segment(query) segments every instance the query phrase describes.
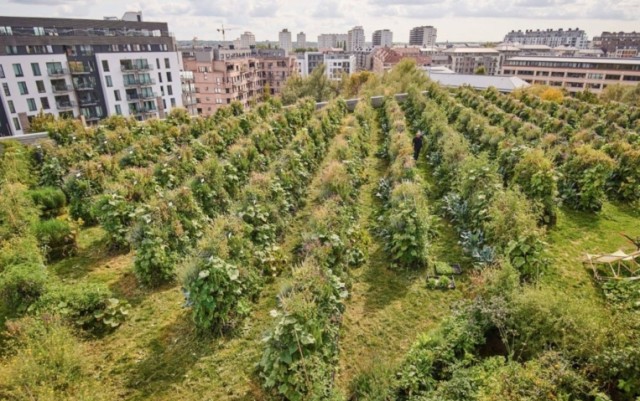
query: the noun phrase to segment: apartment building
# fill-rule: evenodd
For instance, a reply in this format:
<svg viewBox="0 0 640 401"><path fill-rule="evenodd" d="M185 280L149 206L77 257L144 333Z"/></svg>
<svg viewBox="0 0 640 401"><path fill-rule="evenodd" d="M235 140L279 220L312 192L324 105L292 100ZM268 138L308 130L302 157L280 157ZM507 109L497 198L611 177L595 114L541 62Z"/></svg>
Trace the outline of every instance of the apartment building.
<svg viewBox="0 0 640 401"><path fill-rule="evenodd" d="M41 111L56 117L82 118L89 125L107 116L116 114L144 119L164 116L172 107L182 107L180 64L174 41L165 22L143 22L141 13L128 13L124 19L110 19L100 20L52 18L0 17L0 135L7 136L29 133L31 119Z"/></svg>
<svg viewBox="0 0 640 401"><path fill-rule="evenodd" d="M640 50L640 32L634 32L604 32L599 36L593 38L593 48L600 49L609 57L637 57L638 53Z"/></svg>
<svg viewBox="0 0 640 401"><path fill-rule="evenodd" d="M291 53L293 51L292 42L292 37L291 32L286 29L283 29L283 30L279 32L279 48L285 50L287 54Z"/></svg>
<svg viewBox="0 0 640 401"><path fill-rule="evenodd" d="M416 65L420 68L431 66L431 57L422 55L420 52L402 52L392 48L382 47L374 49L372 56L372 71L378 74L381 74L391 69L403 59L410 58L416 61Z"/></svg>
<svg viewBox="0 0 640 401"><path fill-rule="evenodd" d="M437 35L437 29L432 26L419 26L421 27L416 27L410 30L409 45L419 46L424 47L435 47L436 43Z"/></svg>
<svg viewBox="0 0 640 401"><path fill-rule="evenodd" d="M346 49L346 45L348 38L348 34L322 34L318 36L318 50L322 51L323 50L328 50L337 48Z"/></svg>
<svg viewBox="0 0 640 401"><path fill-rule="evenodd" d="M286 51L282 49L220 49L207 48L183 51L183 61L185 70L192 72L195 89L196 107L197 114L207 116L212 115L217 109L238 100L246 109L252 103L262 100L265 90L269 89L271 95L279 94L285 82L296 70L296 62L294 57L286 55Z"/></svg>
<svg viewBox="0 0 640 401"><path fill-rule="evenodd" d="M242 34L241 34L239 38L234 41L234 47L240 49L248 49L254 47L255 47L256 43L255 36L254 34L248 31L247 31Z"/></svg>
<svg viewBox="0 0 640 401"><path fill-rule="evenodd" d="M381 30L377 30L373 32L372 39L372 47L391 47L393 44L393 32L388 29Z"/></svg>
<svg viewBox="0 0 640 401"><path fill-rule="evenodd" d="M486 75L495 75L498 71L498 67L500 60L500 53L497 49L484 48L458 47L445 50L443 53L448 56L448 63L447 67L459 74L474 74L479 67L484 67Z"/></svg>
<svg viewBox="0 0 640 401"><path fill-rule="evenodd" d="M585 31L577 28L571 29L565 30L561 29L555 30L551 29L541 30L540 29L534 30L517 31L513 30L504 36L504 42L517 43L525 45L546 45L552 48L560 46L570 46L582 49L587 48L589 44L589 39Z"/></svg>
<svg viewBox="0 0 640 401"><path fill-rule="evenodd" d="M304 49L307 47L306 42L306 34L303 32L301 32L297 34L296 43L296 48L299 49Z"/></svg>
<svg viewBox="0 0 640 401"><path fill-rule="evenodd" d="M577 92L587 89L595 93L599 93L607 86L613 84L620 84L637 85L640 81L640 60L636 59L571 57L518 56L505 60L502 67L502 74L518 76L529 83L546 85L564 88L571 92Z"/></svg>
<svg viewBox="0 0 640 401"><path fill-rule="evenodd" d="M353 52L365 49L365 35L364 30L362 26L357 26L348 31L347 37L346 50L348 52Z"/></svg>
<svg viewBox="0 0 640 401"><path fill-rule="evenodd" d="M326 65L326 71L325 73L329 79L336 80L340 80L344 74L349 75L357 71L357 61L355 55L336 52L329 52L325 53L321 52L306 52L303 54L299 54L298 59L299 71L301 76L305 77L311 74L316 68L322 64Z"/></svg>

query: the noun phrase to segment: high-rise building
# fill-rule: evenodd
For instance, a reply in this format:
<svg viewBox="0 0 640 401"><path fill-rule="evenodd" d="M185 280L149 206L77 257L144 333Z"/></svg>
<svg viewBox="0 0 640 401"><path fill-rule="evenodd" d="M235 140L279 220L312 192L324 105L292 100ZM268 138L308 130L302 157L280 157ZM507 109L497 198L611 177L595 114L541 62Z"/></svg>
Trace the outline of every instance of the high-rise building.
<svg viewBox="0 0 640 401"><path fill-rule="evenodd" d="M325 49L341 48L346 50L346 43L348 38L348 34L322 34L318 36L318 50Z"/></svg>
<svg viewBox="0 0 640 401"><path fill-rule="evenodd" d="M325 73L328 78L332 80L340 80L344 74L350 75L356 71L356 56L352 54L346 54L342 52L306 52L298 54L298 60L299 70L302 76L309 76L319 65L324 64L326 68Z"/></svg>
<svg viewBox="0 0 640 401"><path fill-rule="evenodd" d="M588 37L584 30L576 29L561 30L554 30L550 29L544 30L538 30L512 31L505 35L504 42L517 43L524 45L546 45L552 48L560 46L568 46L583 49L588 47L589 41Z"/></svg>
<svg viewBox="0 0 640 401"><path fill-rule="evenodd" d="M372 39L372 46L374 47L378 46L379 47L391 47L393 42L393 34L388 28L383 30L377 30L373 32Z"/></svg>
<svg viewBox="0 0 640 401"><path fill-rule="evenodd" d="M349 52L360 50L365 47L365 35L364 30L361 26L357 26L348 31L347 38L346 51Z"/></svg>
<svg viewBox="0 0 640 401"><path fill-rule="evenodd" d="M112 18L103 20L55 18L0 17L0 136L21 135L29 132L31 119L41 111L56 117L82 118L86 124L92 124L109 115L133 116L141 120L153 117L164 117L169 110L183 105L180 71L180 60L167 24L160 22L142 22L142 13L128 13L125 20Z"/></svg>
<svg viewBox="0 0 640 401"><path fill-rule="evenodd" d="M432 26L422 26L411 29L410 33L410 37L409 44L414 45L425 47L434 47L436 43L437 33L437 29Z"/></svg>
<svg viewBox="0 0 640 401"><path fill-rule="evenodd" d="M262 100L266 89L270 87L270 94L274 95L279 93L284 86L285 81L296 71L296 59L292 56L287 56L285 49L222 49L205 48L197 50L190 49L183 51L182 55L185 70L192 72L195 87L196 105L197 114L208 116L213 114L218 109L235 101L240 102L244 107L248 107L252 102Z"/></svg>
<svg viewBox="0 0 640 401"><path fill-rule="evenodd" d="M291 52L293 50L292 47L292 38L291 33L287 29L283 29L279 34L279 48L284 49L287 53L287 54Z"/></svg>
<svg viewBox="0 0 640 401"><path fill-rule="evenodd" d="M301 49L307 48L306 47L306 36L304 32L297 33L296 48Z"/></svg>
<svg viewBox="0 0 640 401"><path fill-rule="evenodd" d="M235 41L234 42L235 47L241 49L247 49L255 46L256 44L255 36L252 32L247 31L242 34L241 34L239 39Z"/></svg>

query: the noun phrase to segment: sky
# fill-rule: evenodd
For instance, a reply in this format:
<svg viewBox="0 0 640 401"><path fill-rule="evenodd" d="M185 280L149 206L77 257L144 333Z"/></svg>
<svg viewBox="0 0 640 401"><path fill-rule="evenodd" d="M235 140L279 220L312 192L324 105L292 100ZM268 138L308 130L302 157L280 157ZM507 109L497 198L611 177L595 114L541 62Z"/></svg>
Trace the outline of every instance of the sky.
<svg viewBox="0 0 640 401"><path fill-rule="evenodd" d="M73 0L0 0L0 14L7 16L88 18L101 19L105 16L122 16L125 11L143 11L143 20L167 22L178 40L190 40L194 37L204 40L222 40L221 34L215 30L223 23L229 28L225 38L232 41L245 31L254 32L257 41L277 41L279 31L285 28L292 32L292 39L300 30L306 33L308 41L316 42L319 33L345 33L356 25L363 25L368 42L376 29L392 29L395 42L407 42L410 28L423 25L432 25L438 29L437 41L497 42L503 39L505 34L514 29L580 28L585 30L590 38L604 31L640 31L640 0L352 0L348 1L328 0Z"/></svg>

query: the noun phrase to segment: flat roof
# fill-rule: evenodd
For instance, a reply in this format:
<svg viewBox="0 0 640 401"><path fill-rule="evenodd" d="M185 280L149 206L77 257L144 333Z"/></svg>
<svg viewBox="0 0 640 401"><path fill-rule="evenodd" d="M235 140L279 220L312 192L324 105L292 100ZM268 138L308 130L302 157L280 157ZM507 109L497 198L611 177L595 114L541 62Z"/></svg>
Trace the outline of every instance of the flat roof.
<svg viewBox="0 0 640 401"><path fill-rule="evenodd" d="M538 56L516 56L508 59L507 62L512 61L531 61L554 62L565 62L569 63L576 62L583 63L606 64L636 65L640 65L640 58L616 58L594 57L560 57Z"/></svg>
<svg viewBox="0 0 640 401"><path fill-rule="evenodd" d="M457 47L459 48L454 48L448 49L443 52L448 53L498 53L498 51L492 48L481 48L473 47L475 48L468 47L470 48L464 47Z"/></svg>
<svg viewBox="0 0 640 401"><path fill-rule="evenodd" d="M428 74L431 79L445 86L456 87L468 85L476 89L486 89L490 87L494 87L502 92L511 92L516 89L529 86L531 85L516 76L499 76L481 75L459 74L453 74L430 72L432 73Z"/></svg>

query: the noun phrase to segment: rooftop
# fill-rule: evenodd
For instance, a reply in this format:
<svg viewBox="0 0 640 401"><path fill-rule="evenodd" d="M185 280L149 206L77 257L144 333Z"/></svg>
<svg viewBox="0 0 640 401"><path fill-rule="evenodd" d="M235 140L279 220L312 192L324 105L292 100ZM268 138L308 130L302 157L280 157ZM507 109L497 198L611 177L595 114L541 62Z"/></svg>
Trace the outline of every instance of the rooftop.
<svg viewBox="0 0 640 401"><path fill-rule="evenodd" d="M444 53L481 53L492 54L496 54L499 52L495 49L491 48L483 48L463 47L459 47L457 48L453 48L445 50Z"/></svg>
<svg viewBox="0 0 640 401"><path fill-rule="evenodd" d="M508 61L530 61L553 62L565 62L569 63L576 62L582 63L605 64L635 65L640 65L640 58L616 58L594 57L559 57L537 56L517 56L509 59Z"/></svg>
<svg viewBox="0 0 640 401"><path fill-rule="evenodd" d="M456 74L432 72L428 74L430 78L444 86L453 87L467 86L467 85L480 90L488 89L490 87L494 87L501 92L511 92L517 89L530 86L531 85L519 78L514 76L498 76L478 75Z"/></svg>

